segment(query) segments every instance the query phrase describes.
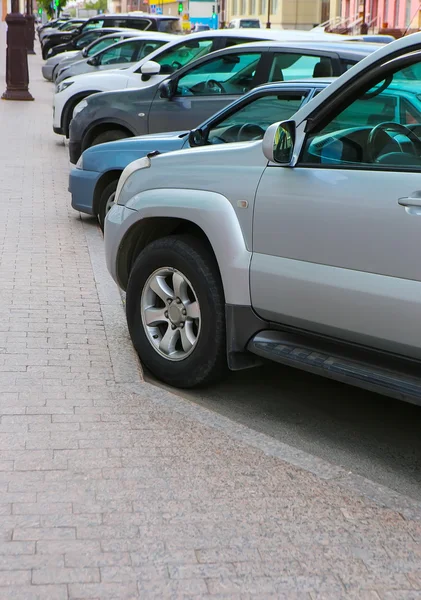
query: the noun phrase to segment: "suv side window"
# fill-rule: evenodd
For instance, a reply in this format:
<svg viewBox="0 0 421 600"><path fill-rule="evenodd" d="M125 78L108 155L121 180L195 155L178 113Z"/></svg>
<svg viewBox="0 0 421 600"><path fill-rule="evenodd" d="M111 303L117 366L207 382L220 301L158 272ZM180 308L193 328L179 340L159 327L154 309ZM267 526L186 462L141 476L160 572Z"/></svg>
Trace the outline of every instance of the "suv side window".
<svg viewBox="0 0 421 600"><path fill-rule="evenodd" d="M259 51L254 53L233 53L220 56L191 69L178 80L176 95L181 96L222 94L228 94L239 95L244 93L252 88L254 81L257 67L262 55Z"/></svg>
<svg viewBox="0 0 421 600"><path fill-rule="evenodd" d="M125 27L133 29L144 30L149 29L151 25L151 21L148 19L132 19L116 18L114 22L114 26L119 27Z"/></svg>
<svg viewBox="0 0 421 600"><path fill-rule="evenodd" d="M296 93L270 94L256 98L236 111L220 122L213 125L207 137L208 144L215 144L256 140L262 138L267 128L273 123L284 120L288 120L300 107L308 93L307 91Z"/></svg>
<svg viewBox="0 0 421 600"><path fill-rule="evenodd" d="M421 140L418 136L421 130L421 103L417 92L420 88L421 81L418 77L419 64L414 64L413 68L409 67L395 71L380 81L375 81L370 89L365 88L357 97L337 111L329 120L310 133L306 141L301 162L322 166L346 168L367 167L372 168L421 170ZM403 111L397 109L399 99L405 96L406 107Z"/></svg>
<svg viewBox="0 0 421 600"><path fill-rule="evenodd" d="M106 22L102 19L98 19L98 20L93 21L86 24L83 28L84 31L99 28L110 26L112 26L107 22ZM106 24L104 25L105 22Z"/></svg>
<svg viewBox="0 0 421 600"><path fill-rule="evenodd" d="M284 52L282 53L276 53L275 52L268 82L277 81L286 81L298 79L318 77L329 77L333 75L333 66L331 58L323 56L323 57L318 56Z"/></svg>
<svg viewBox="0 0 421 600"><path fill-rule="evenodd" d="M153 60L162 66L160 73L165 75L174 73L174 72L190 62L212 51L214 39L205 39L201 38L200 40L190 40L187 42L175 45L168 50L155 57Z"/></svg>
<svg viewBox="0 0 421 600"><path fill-rule="evenodd" d="M88 56L90 57L99 52L120 41L121 37L122 36L116 36L116 37L104 39L101 39L94 45L88 50L87 55Z"/></svg>

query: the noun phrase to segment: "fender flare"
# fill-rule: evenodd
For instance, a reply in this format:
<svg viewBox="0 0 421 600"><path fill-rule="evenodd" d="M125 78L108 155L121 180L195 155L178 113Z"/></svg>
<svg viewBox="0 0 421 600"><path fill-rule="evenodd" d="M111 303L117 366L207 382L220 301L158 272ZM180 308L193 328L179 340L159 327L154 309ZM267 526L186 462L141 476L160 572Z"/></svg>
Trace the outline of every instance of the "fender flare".
<svg viewBox="0 0 421 600"><path fill-rule="evenodd" d="M221 194L216 192L191 189L164 188L147 190L136 195L128 201L125 207L133 211L124 223L125 230L120 247L124 245L124 240L133 227L138 227L141 222L146 228L149 221L155 218L168 219L173 219L177 222L183 221L192 223L202 230L213 250L220 272L224 290L226 303L231 304L251 306L249 279L249 272L252 253L247 247L243 233L234 208L227 198Z"/></svg>

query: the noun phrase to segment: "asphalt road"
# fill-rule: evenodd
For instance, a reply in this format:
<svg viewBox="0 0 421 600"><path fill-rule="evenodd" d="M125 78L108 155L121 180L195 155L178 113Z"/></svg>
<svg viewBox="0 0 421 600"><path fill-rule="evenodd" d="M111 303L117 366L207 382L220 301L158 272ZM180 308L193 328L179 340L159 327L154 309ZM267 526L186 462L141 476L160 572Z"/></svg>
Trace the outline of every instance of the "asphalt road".
<svg viewBox="0 0 421 600"><path fill-rule="evenodd" d="M356 473L421 501L421 408L272 363L267 363L263 367L231 374L225 382L205 390L195 391L184 391L168 388L175 393L249 427ZM150 376L146 375L147 380L161 386Z"/></svg>

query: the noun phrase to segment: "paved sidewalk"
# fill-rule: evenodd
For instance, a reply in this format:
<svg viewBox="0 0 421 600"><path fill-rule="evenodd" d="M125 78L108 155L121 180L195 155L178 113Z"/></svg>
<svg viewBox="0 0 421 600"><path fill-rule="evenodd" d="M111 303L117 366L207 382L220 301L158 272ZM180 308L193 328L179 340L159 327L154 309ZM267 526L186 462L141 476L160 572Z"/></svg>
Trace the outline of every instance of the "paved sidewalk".
<svg viewBox="0 0 421 600"><path fill-rule="evenodd" d="M71 209L67 189L68 166L67 150L51 128L52 85L42 80L39 54L30 58L32 103L0 102L0 452L0 599L87 600L201 598L314 600L318 599L421 600L421 505L388 491L143 382L129 341L119 295L104 269L100 231L92 220L83 219Z"/></svg>

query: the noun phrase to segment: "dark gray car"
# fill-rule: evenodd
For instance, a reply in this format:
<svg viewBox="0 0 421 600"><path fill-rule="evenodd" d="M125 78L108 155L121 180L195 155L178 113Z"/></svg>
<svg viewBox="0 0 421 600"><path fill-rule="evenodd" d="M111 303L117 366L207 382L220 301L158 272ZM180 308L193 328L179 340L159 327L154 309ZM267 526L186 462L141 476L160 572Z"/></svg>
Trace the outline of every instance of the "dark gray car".
<svg viewBox="0 0 421 600"><path fill-rule="evenodd" d="M76 163L82 152L93 145L126 137L183 129L189 129L213 115L241 95L260 84L275 81L286 81L306 78L339 76L351 66L381 46L354 42L318 42L306 41L301 43L261 42L240 45L218 51L199 59L180 69L169 78L156 84L138 89L123 90L94 94L85 99L78 107L70 126L70 138L69 149L71 162Z"/></svg>

